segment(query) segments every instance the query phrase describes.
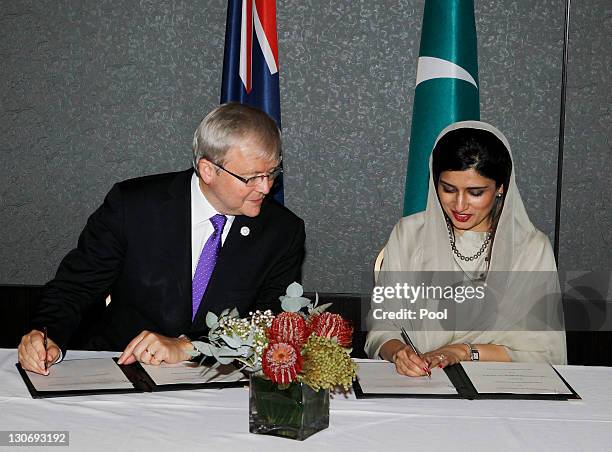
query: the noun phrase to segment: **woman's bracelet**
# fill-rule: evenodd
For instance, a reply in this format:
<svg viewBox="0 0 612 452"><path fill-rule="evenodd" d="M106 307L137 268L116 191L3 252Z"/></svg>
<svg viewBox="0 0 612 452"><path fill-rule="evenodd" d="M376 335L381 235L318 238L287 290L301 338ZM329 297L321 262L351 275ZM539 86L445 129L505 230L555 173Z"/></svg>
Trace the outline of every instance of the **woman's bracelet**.
<svg viewBox="0 0 612 452"><path fill-rule="evenodd" d="M468 349L468 359L472 361L479 361L480 358L478 349L475 347L470 343L465 342L464 345L466 345Z"/></svg>
<svg viewBox="0 0 612 452"><path fill-rule="evenodd" d="M466 353L466 357L464 360L464 361L468 361L471 360L471 348L469 344L467 343L465 343L461 344L467 347Z"/></svg>

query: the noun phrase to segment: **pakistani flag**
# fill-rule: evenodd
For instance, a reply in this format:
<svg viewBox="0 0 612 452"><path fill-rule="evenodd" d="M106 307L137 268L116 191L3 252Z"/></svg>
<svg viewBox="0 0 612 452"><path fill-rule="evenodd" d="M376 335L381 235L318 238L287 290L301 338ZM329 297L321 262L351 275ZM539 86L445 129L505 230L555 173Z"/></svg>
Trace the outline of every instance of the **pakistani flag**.
<svg viewBox="0 0 612 452"><path fill-rule="evenodd" d="M427 202L429 157L436 138L447 125L461 120L480 120L477 54L477 46L473 0L425 0L413 111L410 144L404 200L404 216L424 210Z"/></svg>

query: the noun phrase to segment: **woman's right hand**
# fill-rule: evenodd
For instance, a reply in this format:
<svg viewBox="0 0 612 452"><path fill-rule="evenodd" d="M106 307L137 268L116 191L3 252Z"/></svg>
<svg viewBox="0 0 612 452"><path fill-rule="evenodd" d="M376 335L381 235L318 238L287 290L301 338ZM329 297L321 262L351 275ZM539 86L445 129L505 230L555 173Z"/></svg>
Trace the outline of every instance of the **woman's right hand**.
<svg viewBox="0 0 612 452"><path fill-rule="evenodd" d="M393 355L392 361L395 363L396 371L400 374L413 377L423 376L428 374L430 370L427 362L420 358L412 349L412 348L407 345L398 349Z"/></svg>

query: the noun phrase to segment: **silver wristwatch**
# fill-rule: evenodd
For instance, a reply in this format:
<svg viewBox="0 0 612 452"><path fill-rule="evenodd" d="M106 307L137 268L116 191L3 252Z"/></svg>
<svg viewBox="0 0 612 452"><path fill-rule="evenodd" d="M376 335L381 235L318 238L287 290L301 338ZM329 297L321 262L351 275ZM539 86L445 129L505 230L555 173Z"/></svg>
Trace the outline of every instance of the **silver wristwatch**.
<svg viewBox="0 0 612 452"><path fill-rule="evenodd" d="M479 352L477 348L476 348L471 344L466 342L464 345L467 345L469 350L469 353L471 361L478 361L479 359Z"/></svg>

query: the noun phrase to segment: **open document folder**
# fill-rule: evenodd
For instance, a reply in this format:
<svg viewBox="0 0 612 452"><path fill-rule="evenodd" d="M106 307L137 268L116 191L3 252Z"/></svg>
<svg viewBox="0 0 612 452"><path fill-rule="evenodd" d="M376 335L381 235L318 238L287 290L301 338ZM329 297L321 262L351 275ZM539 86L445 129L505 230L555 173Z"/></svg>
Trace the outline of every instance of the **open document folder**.
<svg viewBox="0 0 612 452"><path fill-rule="evenodd" d="M119 366L114 358L83 359L65 360L49 368L50 374L46 376L23 370L19 364L16 365L33 398L70 396L107 393L146 392L159 391L243 386L249 382L246 376L233 366L217 364L201 365L191 362L184 362L176 364L155 366L137 363Z"/></svg>
<svg viewBox="0 0 612 452"><path fill-rule="evenodd" d="M443 369L433 368L431 377L408 377L397 374L394 363L378 360L358 360L357 380L354 385L357 398L378 397L423 397L476 399L481 398L505 398L558 400L579 399L578 395L552 366L546 363L484 362L465 362Z"/></svg>

